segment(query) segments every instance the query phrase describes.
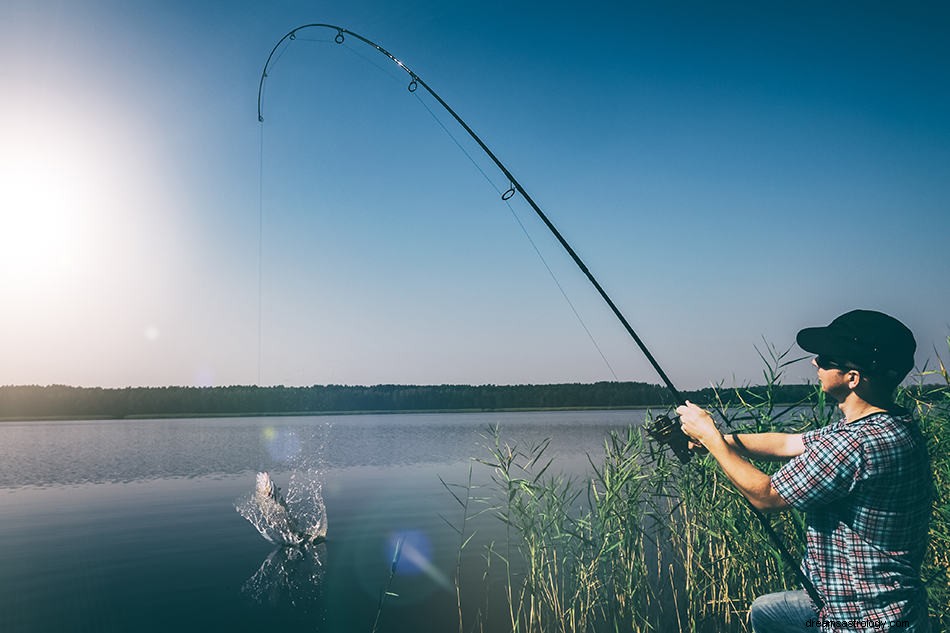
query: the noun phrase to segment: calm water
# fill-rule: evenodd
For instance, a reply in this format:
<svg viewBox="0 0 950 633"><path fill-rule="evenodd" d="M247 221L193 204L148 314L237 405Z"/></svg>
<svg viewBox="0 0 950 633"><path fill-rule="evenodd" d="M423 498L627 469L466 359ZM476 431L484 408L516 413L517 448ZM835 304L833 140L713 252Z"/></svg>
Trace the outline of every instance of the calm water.
<svg viewBox="0 0 950 633"><path fill-rule="evenodd" d="M561 471L586 473L586 453L600 454L607 430L642 421L642 412L612 412L372 415L366 416L0 423L0 632L78 631L285 631L370 632L379 612L379 632L457 631L453 579L459 538L444 522L460 518L458 506L438 480L465 483L472 457L486 456L482 435L490 424L500 424L503 437L526 445L549 436ZM329 527L327 543L307 551L275 548L235 511L235 505L253 490L257 470L268 470L285 489L292 473L307 472L322 483ZM485 522L476 541L465 550L464 566L474 587L483 570L483 545L493 538L494 522ZM406 545L395 576L389 581L394 543L401 538ZM379 610L380 593L388 588L393 593ZM476 480L485 480L487 469L476 465Z"/></svg>

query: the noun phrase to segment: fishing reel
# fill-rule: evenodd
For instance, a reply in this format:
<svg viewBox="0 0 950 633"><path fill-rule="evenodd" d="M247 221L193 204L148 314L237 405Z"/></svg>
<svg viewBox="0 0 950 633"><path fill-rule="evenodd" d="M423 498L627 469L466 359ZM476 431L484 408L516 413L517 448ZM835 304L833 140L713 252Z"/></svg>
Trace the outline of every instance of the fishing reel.
<svg viewBox="0 0 950 633"><path fill-rule="evenodd" d="M690 440L682 430L679 422L665 415L661 415L646 427L647 434L659 444L669 446L680 461L685 464L689 462L693 454L689 447Z"/></svg>

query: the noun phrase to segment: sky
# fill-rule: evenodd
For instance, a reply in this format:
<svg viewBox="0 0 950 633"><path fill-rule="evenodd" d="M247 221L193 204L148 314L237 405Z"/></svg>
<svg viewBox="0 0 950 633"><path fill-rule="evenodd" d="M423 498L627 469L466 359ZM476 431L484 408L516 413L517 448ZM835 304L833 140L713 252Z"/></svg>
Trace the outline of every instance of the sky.
<svg viewBox="0 0 950 633"><path fill-rule="evenodd" d="M521 2L245 1L6 0L0 7L0 384L101 386L382 384L510 384L628 380L660 382L636 345L520 195L503 202L508 180L424 90L408 91L408 75L354 36L337 45L333 29L307 28L276 50L263 87L263 123L258 121L258 89L267 55L285 34L307 23L333 23L378 43L404 62L451 106L495 153L574 247L679 389L761 382L769 353L802 358L794 333L856 308L882 310L905 322L918 337L918 368L932 368L950 333L950 11L944 3ZM783 368L788 383L815 378L807 359Z"/></svg>

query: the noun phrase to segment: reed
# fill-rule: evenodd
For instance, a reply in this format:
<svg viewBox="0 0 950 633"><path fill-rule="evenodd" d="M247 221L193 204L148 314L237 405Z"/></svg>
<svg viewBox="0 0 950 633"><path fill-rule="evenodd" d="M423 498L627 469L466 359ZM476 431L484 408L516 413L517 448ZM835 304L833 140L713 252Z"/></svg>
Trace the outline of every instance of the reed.
<svg viewBox="0 0 950 633"><path fill-rule="evenodd" d="M382 613L387 597L399 598L398 594L392 591L392 586L397 570L405 537L401 536L395 541L393 555L385 588L381 591L379 596L377 610L372 628L370 633L375 633L378 629Z"/></svg>
<svg viewBox="0 0 950 633"><path fill-rule="evenodd" d="M601 456L590 456L591 475L584 481L558 475L548 454L549 440L525 447L504 438L498 426L485 434L486 457L475 460L490 470L489 492L476 496L470 475L467 487L445 484L461 507L460 550L470 545L472 533L466 531L474 515L489 512L505 526L504 541L487 546L483 580L486 606L472 617L470 630L500 630L501 624L486 625L487 601L505 600L505 628L513 633L549 633L678 631L695 633L748 632L747 609L756 595L794 587L797 581L715 461L706 455L684 466L647 441L638 427L608 434ZM934 630L950 629L950 376L938 358L938 369L922 372L919 384L898 391L899 402L914 409L929 443L937 490L928 555L922 574L928 587ZM787 366L796 360L766 344L762 352L766 389L734 389L740 405L727 407L722 387L710 407L716 409L725 432L801 431L827 424L837 413L817 387L812 398L791 408L779 405L773 396ZM795 511L771 517L775 528L796 555L804 539L804 517ZM455 572L460 633L465 633L462 592L458 589L462 563L461 555ZM488 578L492 573L499 575L502 597ZM768 473L781 464L759 463Z"/></svg>
<svg viewBox="0 0 950 633"><path fill-rule="evenodd" d="M922 432L927 439L935 487L934 510L931 519L929 545L922 571L922 576L926 584L933 631L950 631L950 373L942 358L938 354L936 358L937 369L921 371L917 384L912 387L899 389L897 398L901 404L915 410ZM946 342L950 349L950 336Z"/></svg>
<svg viewBox="0 0 950 633"><path fill-rule="evenodd" d="M642 607L652 604L652 592L642 552L646 549L647 508L641 503L650 479L637 459L643 449L641 433L630 428L625 435L612 434L605 443L605 458L602 464L592 464L595 474L586 484L558 475L546 476L552 460L544 458L550 442L546 441L525 448L503 441L496 426L489 431L489 458L478 461L490 468L497 495L493 506L495 515L506 526L506 540L495 554L505 570L505 589L510 630L529 633L547 631L568 632L598 630L646 630Z"/></svg>

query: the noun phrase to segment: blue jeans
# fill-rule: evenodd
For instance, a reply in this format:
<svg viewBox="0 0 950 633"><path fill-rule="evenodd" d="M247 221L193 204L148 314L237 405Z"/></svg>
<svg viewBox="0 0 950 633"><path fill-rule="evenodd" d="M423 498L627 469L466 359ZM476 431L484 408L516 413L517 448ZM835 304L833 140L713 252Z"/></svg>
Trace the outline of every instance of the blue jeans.
<svg viewBox="0 0 950 633"><path fill-rule="evenodd" d="M750 622L755 633L799 633L809 631L819 631L815 628L807 626L808 621L817 619L817 613L813 602L804 590L767 594L759 597L752 604L750 610Z"/></svg>

